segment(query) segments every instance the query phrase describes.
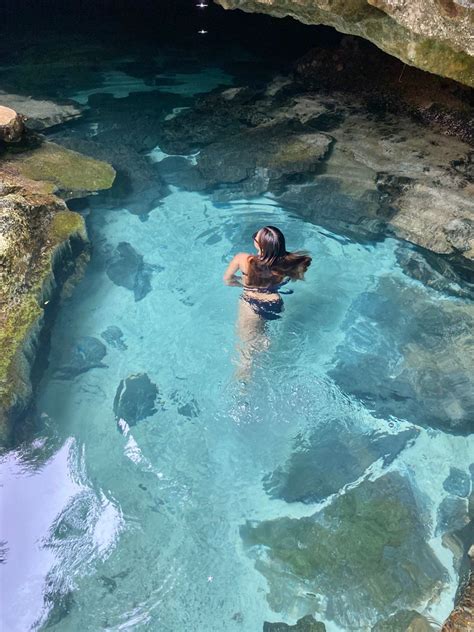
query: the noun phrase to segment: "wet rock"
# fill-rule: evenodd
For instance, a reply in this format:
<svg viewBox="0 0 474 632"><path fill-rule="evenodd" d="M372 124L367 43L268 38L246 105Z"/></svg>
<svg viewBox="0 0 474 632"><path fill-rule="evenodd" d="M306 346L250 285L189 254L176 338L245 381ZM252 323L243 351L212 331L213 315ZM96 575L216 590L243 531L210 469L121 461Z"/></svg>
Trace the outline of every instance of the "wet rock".
<svg viewBox="0 0 474 632"><path fill-rule="evenodd" d="M110 345L122 351L128 348L123 339L123 332L118 326L110 325L101 333L101 337Z"/></svg>
<svg viewBox="0 0 474 632"><path fill-rule="evenodd" d="M106 269L107 274L112 282L133 292L136 301L142 300L151 290L152 267L144 262L143 257L127 242L120 242L117 247Z"/></svg>
<svg viewBox="0 0 474 632"><path fill-rule="evenodd" d="M263 632L287 632L291 631L298 632L326 632L326 627L322 622L316 621L312 615L307 615L301 618L293 625L289 625L285 623L279 622L272 623L268 622L264 622L263 628Z"/></svg>
<svg viewBox="0 0 474 632"><path fill-rule="evenodd" d="M288 502L316 503L322 500L341 489L347 484L358 479L373 462L382 457L384 466L390 464L405 447L409 443L417 437L417 431L413 429L403 431L397 434L378 433L362 434L355 429L351 429L350 424L331 421L308 438L300 437L285 467L278 469L264 480L264 487L271 496L280 498Z"/></svg>
<svg viewBox="0 0 474 632"><path fill-rule="evenodd" d="M0 102L25 116L27 127L33 130L41 130L79 118L82 114L82 110L77 104L71 103L60 103L42 99L35 99L29 96L7 93L0 90Z"/></svg>
<svg viewBox="0 0 474 632"><path fill-rule="evenodd" d="M371 632L434 632L435 628L430 623L424 616L413 610L402 610L382 621L377 622L375 626L372 627Z"/></svg>
<svg viewBox="0 0 474 632"><path fill-rule="evenodd" d="M462 529L469 523L468 508L467 500L454 496L447 496L443 500L438 508L437 515L436 535L457 531Z"/></svg>
<svg viewBox="0 0 474 632"><path fill-rule="evenodd" d="M390 415L457 434L473 432L474 404L473 391L474 359L471 352L474 313L469 303L443 301L434 309L430 298L423 289L404 284L387 277L381 279L376 290L360 295L347 313L345 324L346 335L344 343L338 347L331 375L342 389L358 398L379 415L386 417Z"/></svg>
<svg viewBox="0 0 474 632"><path fill-rule="evenodd" d="M71 379L93 368L104 368L108 367L102 361L106 354L106 347L101 341L93 337L87 336L78 340L71 348L67 356L66 363L57 370L56 375L63 379Z"/></svg>
<svg viewBox="0 0 474 632"><path fill-rule="evenodd" d="M325 157L332 142L330 138L320 133L296 133L285 124L262 125L232 138L231 143L227 139L215 142L203 149L197 158L197 166L204 179L211 184L226 183L239 183L256 175L263 170L268 182L299 174L311 173L317 169L319 161Z"/></svg>
<svg viewBox="0 0 474 632"><path fill-rule="evenodd" d="M449 295L457 296L461 298L474 298L474 289L473 284L464 279L449 261L445 258L436 256L428 251L421 252L417 250L407 248L405 244L396 250L397 261L399 265L408 276L419 281L428 287Z"/></svg>
<svg viewBox="0 0 474 632"><path fill-rule="evenodd" d="M22 175L33 180L51 183L51 189L57 192L65 199L81 197L95 191L111 188L115 178L115 170L106 162L98 161L50 142L44 142L35 149L8 156L8 163Z"/></svg>
<svg viewBox="0 0 474 632"><path fill-rule="evenodd" d="M249 12L267 13L279 17L290 16L307 24L325 24L345 33L349 33L370 40L383 50L409 64L430 72L451 78L471 86L474 82L474 70L472 38L472 9L470 5L459 2L446 2L435 4L430 0L422 0L411 6L389 0L371 0L367 2L352 0L327 4L326 0L302 0L297 3L282 2L278 0L216 0L226 9L240 9ZM342 69L334 59L334 52L330 71L335 74Z"/></svg>
<svg viewBox="0 0 474 632"><path fill-rule="evenodd" d="M42 177L38 172L22 175L22 152L17 151L14 156L9 154L3 156L0 171L0 344L2 351L0 358L0 435L8 433L9 421L21 415L27 408L32 394L31 371L42 335L47 335L47 323L51 325L55 307L67 285L71 286L78 279L88 259L88 241L84 220L79 214L69 211L64 202L52 193L56 185L52 181L36 179ZM68 175L68 188L78 193L82 190L94 191L97 173L90 175L88 159L75 154L74 168ZM107 165L93 161L98 173L109 173ZM26 153L27 162L34 161L36 148ZM40 169L42 153L39 148L37 169Z"/></svg>
<svg viewBox="0 0 474 632"><path fill-rule="evenodd" d="M364 629L368 623L375 624L374 615L378 618L391 616L394 610L414 608L436 595L448 578L448 573L440 563L427 543L429 536L429 518L423 512L408 479L396 473L389 473L372 482L366 481L337 498L323 510L310 517L295 519L285 517L254 523L248 522L240 529L244 544L256 559L256 567L268 580L270 591L268 598L271 606L278 599L278 609L295 607L301 593L310 590L322 595L326 601L326 615L344 629ZM290 589L287 580L289 576L296 582Z"/></svg>
<svg viewBox="0 0 474 632"><path fill-rule="evenodd" d="M118 386L114 401L113 408L117 420L125 420L129 426L136 425L137 422L153 415L157 411L155 404L158 394L158 388L150 379L146 373L133 374L122 380Z"/></svg>
<svg viewBox="0 0 474 632"><path fill-rule="evenodd" d="M170 156L157 163L157 170L164 182L187 190L196 191L202 191L206 189L208 185L195 165L192 164L189 160L182 156Z"/></svg>
<svg viewBox="0 0 474 632"><path fill-rule="evenodd" d="M463 497L468 497L471 489L470 476L465 472L457 468L451 467L449 475L443 483L443 488L451 494Z"/></svg>
<svg viewBox="0 0 474 632"><path fill-rule="evenodd" d="M0 142L7 143L14 143L19 142L22 138L25 130L24 123L24 117L23 117L11 108L0 105Z"/></svg>

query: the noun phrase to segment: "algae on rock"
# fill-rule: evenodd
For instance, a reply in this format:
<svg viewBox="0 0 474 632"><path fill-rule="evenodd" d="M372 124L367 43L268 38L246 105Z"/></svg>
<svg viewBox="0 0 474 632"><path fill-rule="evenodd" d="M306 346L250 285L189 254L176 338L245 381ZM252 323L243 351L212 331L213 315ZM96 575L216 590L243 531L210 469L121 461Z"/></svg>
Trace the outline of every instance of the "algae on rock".
<svg viewBox="0 0 474 632"><path fill-rule="evenodd" d="M61 287L77 273L80 266L80 255L87 252L88 239L83 217L69 210L63 200L53 194L53 190L61 191L66 197L75 197L112 185L114 172L110 166L47 143L37 149L5 155L0 163L0 345L2 352L0 359L0 434L4 439L8 434L8 419L26 410L32 393L30 376L37 350L39 338L45 322L45 314L59 298Z"/></svg>
<svg viewBox="0 0 474 632"><path fill-rule="evenodd" d="M294 608L299 596L310 591L324 596L334 620L344 628L357 629L377 614L378 618L388 616L396 609L417 607L436 593L448 578L447 573L426 541L428 521L426 516L420 515L420 506L408 480L399 474L389 473L373 482L366 481L337 498L322 511L312 516L297 519L284 517L253 524L248 523L240 529L245 544L257 558L257 566L268 579L270 587L270 604L287 609ZM287 587L289 576L299 583L294 592L288 589L285 594L280 584L282 577Z"/></svg>

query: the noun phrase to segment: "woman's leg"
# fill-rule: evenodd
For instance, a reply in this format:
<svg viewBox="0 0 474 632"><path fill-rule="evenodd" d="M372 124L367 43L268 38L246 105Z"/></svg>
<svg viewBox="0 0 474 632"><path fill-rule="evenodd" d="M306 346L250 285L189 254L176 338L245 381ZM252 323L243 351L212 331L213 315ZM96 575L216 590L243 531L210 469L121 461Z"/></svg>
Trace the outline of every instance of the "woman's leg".
<svg viewBox="0 0 474 632"><path fill-rule="evenodd" d="M238 367L236 371L236 379L247 381L251 376L251 371L253 359L255 354L268 348L269 344L269 339L266 332L265 321L260 315L256 313L249 303L241 299L239 302L239 309L237 323L237 331L238 341L237 345L238 357Z"/></svg>

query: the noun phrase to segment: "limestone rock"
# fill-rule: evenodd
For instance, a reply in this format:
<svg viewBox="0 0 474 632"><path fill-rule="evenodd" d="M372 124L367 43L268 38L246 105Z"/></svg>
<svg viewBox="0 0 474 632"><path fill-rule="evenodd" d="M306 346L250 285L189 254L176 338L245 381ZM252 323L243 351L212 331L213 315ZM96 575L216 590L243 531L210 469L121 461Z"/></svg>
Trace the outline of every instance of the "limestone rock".
<svg viewBox="0 0 474 632"><path fill-rule="evenodd" d="M126 344L123 339L123 332L118 326L110 325L101 333L101 337L110 345L122 351L126 350L128 348Z"/></svg>
<svg viewBox="0 0 474 632"><path fill-rule="evenodd" d="M57 375L63 379L71 379L93 368L104 368L107 366L102 361L106 354L106 348L104 344L95 337L87 336L80 339L72 346L67 355L65 364L57 371Z"/></svg>
<svg viewBox="0 0 474 632"><path fill-rule="evenodd" d="M146 373L133 374L122 380L118 386L113 405L114 412L117 420L123 419L130 426L136 425L137 422L153 415L156 411L155 403L158 395L158 390L156 385L152 383L149 377Z"/></svg>
<svg viewBox="0 0 474 632"><path fill-rule="evenodd" d="M50 142L44 142L37 148L16 154L11 154L7 156L8 163L22 175L27 178L44 182L50 182L53 190L66 199L84 196L91 192L111 188L115 178L115 171L109 164L93 159Z"/></svg>
<svg viewBox="0 0 474 632"><path fill-rule="evenodd" d="M470 303L440 302L436 311L422 289L382 277L376 290L360 295L347 312L345 340L337 349L330 375L343 390L359 398L378 415L404 418L415 423L434 427L457 434L473 432L474 394L474 355L472 351L472 333L474 326L474 310Z"/></svg>
<svg viewBox="0 0 474 632"><path fill-rule="evenodd" d="M46 319L50 324L63 291L79 277L88 258L88 241L83 217L69 210L61 199L52 194L56 187L53 182L41 180L39 171L35 180L23 175L21 167L22 152L5 154L0 166L0 347L2 351L0 358L0 434L8 435L9 421L23 413L30 402L32 387L30 375ZM92 191L97 179L80 171L85 164L90 165L86 157L82 163L80 155L74 155L73 169L68 176L68 187L78 194L85 189ZM107 183L111 185L114 171L99 163L93 165L101 172L107 171ZM39 151L38 157L45 155L39 150L31 149L24 153L29 161L33 164L35 151ZM53 174L53 165L60 167L60 159L50 163L50 174Z"/></svg>
<svg viewBox="0 0 474 632"><path fill-rule="evenodd" d="M11 108L0 105L0 141L7 143L14 143L20 141L24 132L24 118Z"/></svg>
<svg viewBox="0 0 474 632"><path fill-rule="evenodd" d="M341 489L347 484L357 480L372 463L381 457L385 466L391 463L407 444L415 439L417 435L416 430L406 430L397 434L379 433L365 434L351 427L350 420L339 421L330 419L312 435L295 441L295 448L285 466L278 469L264 480L264 487L271 496L281 498L288 502L314 503L323 500Z"/></svg>
<svg viewBox="0 0 474 632"><path fill-rule="evenodd" d="M301 595L311 591L324 597L328 616L342 629L365 629L368 623L375 624L374 615L379 619L390 616L395 610L416 608L437 594L448 578L448 573L438 560L427 542L429 538L429 518L425 515L408 480L397 473L389 473L372 482L366 481L337 498L326 508L310 517L297 519L284 517L255 523L247 522L241 529L241 535L249 553L256 558L256 567L268 580L270 591L269 600L272 607L288 611L295 607Z"/></svg>
<svg viewBox="0 0 474 632"><path fill-rule="evenodd" d="M451 494L463 497L469 496L471 486L470 477L467 473L457 468L451 467L449 475L443 483L443 488Z"/></svg>
<svg viewBox="0 0 474 632"><path fill-rule="evenodd" d="M402 610L382 621L380 621L373 627L371 632L434 632L435 629L425 617L413 610Z"/></svg>
<svg viewBox="0 0 474 632"><path fill-rule="evenodd" d="M47 100L31 98L23 95L7 93L0 89L0 102L5 105L22 114L26 119L26 124L29 129L39 131L80 117L82 113L81 109L77 104L69 103L59 103Z"/></svg>
<svg viewBox="0 0 474 632"><path fill-rule="evenodd" d="M307 615L301 618L293 625L289 625L285 623L279 622L272 623L268 622L264 622L263 628L263 632L326 632L326 627L322 622L316 621L312 615Z"/></svg>
<svg viewBox="0 0 474 632"><path fill-rule="evenodd" d="M107 274L112 281L117 285L132 291L136 301L142 300L151 290L151 283L152 267L144 262L143 256L136 251L128 242L120 242L112 256L107 266Z"/></svg>
<svg viewBox="0 0 474 632"><path fill-rule="evenodd" d="M265 13L279 17L290 16L306 24L326 24L344 33L349 33L366 38L388 53L397 57L407 64L453 79L470 86L474 86L474 47L472 35L474 20L474 7L453 0L409 2L400 0L216 0L223 8Z"/></svg>

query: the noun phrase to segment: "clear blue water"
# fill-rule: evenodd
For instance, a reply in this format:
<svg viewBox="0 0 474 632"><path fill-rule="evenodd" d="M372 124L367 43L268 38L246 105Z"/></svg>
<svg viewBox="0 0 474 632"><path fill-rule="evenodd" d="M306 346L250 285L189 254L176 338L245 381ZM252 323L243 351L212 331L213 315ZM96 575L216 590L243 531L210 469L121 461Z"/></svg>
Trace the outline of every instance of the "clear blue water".
<svg viewBox="0 0 474 632"><path fill-rule="evenodd" d="M206 195L175 189L142 221L121 205L95 207L87 219L95 252L84 278L62 307L54 327L49 366L37 396L38 429L33 438L2 455L2 541L6 541L6 562L2 565L3 621L8 632L45 628L62 631L137 630L224 632L233 630L260 631L265 620L293 622L310 611L332 631L348 629L341 622L342 598L327 609L330 594L307 581L306 590L319 593L319 605L306 595L304 583L276 563L263 571L265 550L249 551L242 540L241 527L248 521L310 516L367 478L375 480L385 472L400 472L413 483L425 511L428 543L446 572L440 594L425 596L416 608L441 622L450 612L458 580L452 555L436 532L437 510L447 491L442 486L452 466L467 472L473 455L473 440L414 425L413 419L382 418L338 386L331 374L353 322L366 318L356 313L361 297L381 294L387 282L396 284L433 309L464 309L464 302L427 289L401 272L395 255L400 244L392 239L361 245L305 222L267 197L215 206ZM239 359L235 326L240 290L223 285L222 274L233 253L251 248L251 233L266 223L282 227L290 249L307 249L315 258L306 278L285 301L284 319L268 324L269 347L253 356L252 379L244 386L234 378ZM262 481L291 457L296 437L340 428L341 420L347 436L364 436L370 445L374 436L391 436L416 428L414 438L387 464L379 455L369 460L332 495L308 502L288 502L269 493ZM157 412L133 426L127 436L118 431L112 403L121 379L144 371L158 387L160 401ZM149 266L151 291L137 302L132 291L113 283L105 271L110 254L120 242L129 242ZM108 344L103 366L64 380L58 370L70 361L70 346L87 335L99 339L108 326L119 327L124 334L120 345ZM352 609L360 609L364 631L377 620L377 613L366 614L354 588L346 597ZM215 68L202 73L204 89L214 88ZM386 360L393 368L402 361L395 348ZM193 94L197 79L192 74L188 88ZM187 77L182 74L179 85L185 93ZM386 308L389 313L394 299L388 294ZM89 91L75 96L85 102ZM162 157L158 147L150 159Z"/></svg>

